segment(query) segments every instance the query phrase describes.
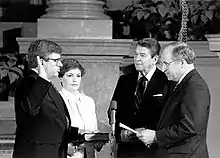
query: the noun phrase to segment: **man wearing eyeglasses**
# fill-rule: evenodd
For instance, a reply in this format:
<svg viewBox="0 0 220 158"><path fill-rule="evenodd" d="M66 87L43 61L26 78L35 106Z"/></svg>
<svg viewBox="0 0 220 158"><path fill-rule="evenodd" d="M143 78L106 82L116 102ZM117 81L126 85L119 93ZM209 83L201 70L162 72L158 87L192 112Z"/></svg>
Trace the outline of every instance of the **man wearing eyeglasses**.
<svg viewBox="0 0 220 158"><path fill-rule="evenodd" d="M174 42L165 47L161 55L161 61L163 64L163 69L169 80L175 81L176 85L171 95L168 99L161 114L159 122L157 126L157 130L152 130L148 129L141 132L137 134L138 138L144 142L146 146L152 143L158 143L159 147L163 149L163 153L157 154L158 158L162 157L165 158L207 158L209 157L207 148L206 137L208 120L209 116L210 106L210 94L208 86L204 80L197 71L194 66L194 61L196 57L194 51L190 46L185 43L181 42Z"/></svg>
<svg viewBox="0 0 220 158"><path fill-rule="evenodd" d="M146 38L135 42L134 53L134 63L135 71L121 76L118 81L112 100L117 102L116 120L117 124L122 123L129 127L138 131L140 131L147 128L148 129L156 130L156 126L159 120L160 115L165 101L167 97L167 87L168 81L166 76L163 72L158 69L156 65L159 59L160 45L158 41L152 38ZM117 126L116 129L116 136L118 143L118 147L117 158L147 158L145 157L153 158L156 150L156 146L147 147L139 140L134 133L129 131L130 130L123 129ZM111 111L111 105L109 108L109 114Z"/></svg>
<svg viewBox="0 0 220 158"><path fill-rule="evenodd" d="M54 42L46 40L36 40L31 43L28 49L28 62L29 70L24 74L24 78L21 79L15 93L15 112L17 128L16 129L16 135L14 147L13 158L66 158L67 154L67 146L68 142L78 137L78 129L76 128L70 127L70 117L64 101L56 89L50 81L55 77L57 77L62 65L60 60L62 51L60 46Z"/></svg>

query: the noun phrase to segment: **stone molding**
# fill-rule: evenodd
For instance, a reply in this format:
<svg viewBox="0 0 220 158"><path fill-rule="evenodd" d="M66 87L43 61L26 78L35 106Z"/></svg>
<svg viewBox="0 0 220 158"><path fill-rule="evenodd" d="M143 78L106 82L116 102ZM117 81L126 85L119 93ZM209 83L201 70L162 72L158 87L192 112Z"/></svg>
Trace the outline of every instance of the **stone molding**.
<svg viewBox="0 0 220 158"><path fill-rule="evenodd" d="M216 57L216 53L210 52L209 46L209 42L207 41L188 41L187 44L189 44L195 51L196 55L198 58L205 57ZM173 41L161 41L160 43L162 48L166 45L172 42Z"/></svg>
<svg viewBox="0 0 220 158"><path fill-rule="evenodd" d="M197 66L204 67L220 67L220 60L218 56L215 58L211 58L209 57L205 58L197 57L195 63L196 68ZM132 64L133 62L133 58L131 57L128 57L124 58L124 59L121 65L122 68Z"/></svg>
<svg viewBox="0 0 220 158"><path fill-rule="evenodd" d="M188 41L187 44L189 44L194 50L196 54L196 58L197 56L195 63L196 65L201 66L211 67L220 66L220 62L219 58L218 53L212 51L212 49L210 49L210 42L206 41ZM133 62L133 58L131 54L130 56L125 58L123 61L123 66L125 66L131 64ZM172 42L173 41L161 41L160 43L162 48L162 50L164 46ZM220 42L220 40L218 41ZM218 44L220 45L220 43ZM220 49L219 50L220 52Z"/></svg>
<svg viewBox="0 0 220 158"><path fill-rule="evenodd" d="M48 39L54 41L61 45L63 49L63 56L65 57L72 56L79 59L83 62L121 62L123 57L126 57L123 61L122 65L126 65L133 62L131 51L130 51L132 40L120 39ZM206 41L188 41L187 43L194 49L197 57L196 64L200 65L209 66L214 66L219 65L220 67L220 62L219 58L218 53L214 52L212 48L210 48L210 42ZM32 41L37 40L34 38L16 38L20 46L20 54L26 54L29 45ZM170 41L160 41L162 48L166 45L170 43Z"/></svg>
<svg viewBox="0 0 220 158"><path fill-rule="evenodd" d="M130 45L132 41L131 40L113 39L59 39L55 38L57 39L47 39L54 41L60 45L63 49L63 55L66 56L81 56L85 58L95 57L100 58L108 59L108 55L114 57L111 59L114 59L118 57L125 56L129 54ZM18 51L22 54L26 54L27 52L28 47L32 41L36 40L36 38L17 38L17 40L20 46L20 51Z"/></svg>
<svg viewBox="0 0 220 158"><path fill-rule="evenodd" d="M220 52L220 34L206 34L205 36L209 42L209 47L210 51L216 52Z"/></svg>

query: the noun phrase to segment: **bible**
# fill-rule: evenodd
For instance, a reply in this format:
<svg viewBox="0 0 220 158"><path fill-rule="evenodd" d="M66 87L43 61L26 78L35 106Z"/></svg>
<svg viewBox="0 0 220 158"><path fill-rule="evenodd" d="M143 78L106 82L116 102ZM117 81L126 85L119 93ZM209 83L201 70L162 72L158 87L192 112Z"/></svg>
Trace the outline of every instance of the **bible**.
<svg viewBox="0 0 220 158"><path fill-rule="evenodd" d="M109 139L109 133L101 133L97 132L99 133L87 133L83 134L84 136L85 141L108 141Z"/></svg>

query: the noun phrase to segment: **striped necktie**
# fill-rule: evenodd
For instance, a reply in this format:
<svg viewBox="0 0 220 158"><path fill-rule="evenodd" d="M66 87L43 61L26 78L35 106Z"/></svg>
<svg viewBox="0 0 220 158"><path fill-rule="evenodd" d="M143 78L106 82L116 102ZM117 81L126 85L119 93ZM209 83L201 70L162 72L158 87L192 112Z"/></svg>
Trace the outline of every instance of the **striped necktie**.
<svg viewBox="0 0 220 158"><path fill-rule="evenodd" d="M137 82L137 84L134 97L134 102L136 109L139 109L140 104L142 100L144 92L145 92L145 86L147 81L148 81L146 77L145 76L141 76Z"/></svg>

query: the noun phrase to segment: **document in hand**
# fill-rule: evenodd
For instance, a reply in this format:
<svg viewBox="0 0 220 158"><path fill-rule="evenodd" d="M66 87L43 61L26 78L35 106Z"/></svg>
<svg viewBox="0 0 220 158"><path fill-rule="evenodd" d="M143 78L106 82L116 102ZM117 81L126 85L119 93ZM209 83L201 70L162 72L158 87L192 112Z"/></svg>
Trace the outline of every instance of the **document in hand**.
<svg viewBox="0 0 220 158"><path fill-rule="evenodd" d="M138 132L131 128L121 123L119 123L119 125L120 127L130 131L136 134L138 134Z"/></svg>

